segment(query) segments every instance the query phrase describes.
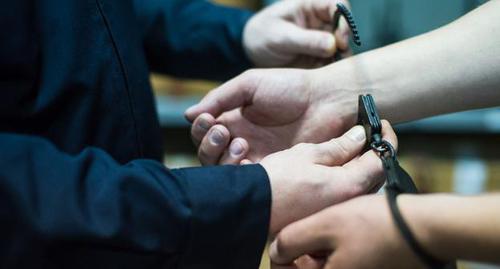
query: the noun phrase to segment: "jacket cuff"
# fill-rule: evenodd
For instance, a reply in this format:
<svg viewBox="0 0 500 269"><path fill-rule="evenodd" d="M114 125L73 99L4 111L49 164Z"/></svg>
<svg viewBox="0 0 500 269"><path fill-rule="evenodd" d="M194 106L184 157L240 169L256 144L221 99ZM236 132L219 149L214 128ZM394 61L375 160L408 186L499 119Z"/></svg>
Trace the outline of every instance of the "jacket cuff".
<svg viewBox="0 0 500 269"><path fill-rule="evenodd" d="M172 172L179 175L190 204L191 212L190 233L188 238L187 247L179 264L179 268L249 268L253 269L258 268L267 239L269 227L271 202L271 189L267 174L263 167L259 165L247 165L245 166L227 166L183 169L173 170Z"/></svg>

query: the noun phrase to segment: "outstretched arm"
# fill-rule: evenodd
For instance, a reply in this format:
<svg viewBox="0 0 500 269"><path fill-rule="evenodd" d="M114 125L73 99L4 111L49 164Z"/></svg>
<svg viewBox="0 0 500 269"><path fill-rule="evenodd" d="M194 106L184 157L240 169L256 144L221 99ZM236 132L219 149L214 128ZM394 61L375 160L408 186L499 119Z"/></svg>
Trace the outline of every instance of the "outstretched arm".
<svg viewBox="0 0 500 269"><path fill-rule="evenodd" d="M382 117L397 123L439 114L490 106L500 105L500 22L497 18L500 0L495 0L487 3L457 21L432 32L389 46L362 54L316 70L285 69L257 70L246 72L211 92L197 105L186 112L187 118L191 120L198 118L193 124L192 133L195 142L200 144L200 157L204 163L223 162L236 163L245 158L255 161L270 153L300 142L321 142L338 135L355 124L357 117L357 99L359 94L373 93ZM223 143L212 145L202 139L210 128L223 130ZM229 138L243 138L236 140L244 145L243 153L230 159L221 157L231 155L226 145L233 145ZM243 107L240 114L230 110ZM204 122L204 128L199 127Z"/></svg>
<svg viewBox="0 0 500 269"><path fill-rule="evenodd" d="M500 104L500 23L497 12L500 8L500 1L496 0L487 3L454 22L432 32L389 46L360 55L318 70L313 81L318 88L328 92L333 104L345 102L345 109L352 114L356 113L356 94L370 92L374 95L383 117L395 122L407 121L445 113L495 106ZM345 95L345 100L335 100L336 89L353 91L353 94Z"/></svg>
<svg viewBox="0 0 500 269"><path fill-rule="evenodd" d="M500 194L492 194L473 197L462 197L454 195L439 194L422 196L408 195L401 196L398 200L403 215L419 240L429 252L443 260L451 260L458 259L488 262L500 264L500 258L498 254L500 250L500 210Z"/></svg>

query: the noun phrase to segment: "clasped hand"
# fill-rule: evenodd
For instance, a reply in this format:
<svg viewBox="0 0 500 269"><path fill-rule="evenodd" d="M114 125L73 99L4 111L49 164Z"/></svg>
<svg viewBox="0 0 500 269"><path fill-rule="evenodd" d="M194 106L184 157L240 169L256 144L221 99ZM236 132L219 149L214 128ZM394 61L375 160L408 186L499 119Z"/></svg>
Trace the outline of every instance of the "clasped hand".
<svg viewBox="0 0 500 269"><path fill-rule="evenodd" d="M348 1L344 0L289 0L278 2L263 10L252 17L246 25L243 34L243 44L248 56L256 66L261 67L317 67L332 62L332 57L338 49L344 51L348 50L349 29L345 20L340 21L338 30L332 35L332 16L336 9L336 3L341 2L348 5Z"/></svg>

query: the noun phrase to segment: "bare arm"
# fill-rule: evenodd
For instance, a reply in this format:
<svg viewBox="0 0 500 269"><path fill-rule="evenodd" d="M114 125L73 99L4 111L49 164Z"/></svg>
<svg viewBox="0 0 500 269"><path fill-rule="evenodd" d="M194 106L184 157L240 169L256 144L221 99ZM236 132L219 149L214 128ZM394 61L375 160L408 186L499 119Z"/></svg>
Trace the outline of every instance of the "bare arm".
<svg viewBox="0 0 500 269"><path fill-rule="evenodd" d="M282 230L270 247L270 255L276 269L327 268L364 268L368 269L425 268L423 263L413 252L398 230L391 216L386 196L382 195L369 195L353 199L344 203L333 206L318 213L289 225ZM427 252L444 261L459 259L495 263L500 264L499 252L500 248L500 194L493 194L474 197L462 197L454 195L435 194L437 195L403 195L398 197L398 203L403 216L419 242ZM352 257L364 257L359 260ZM312 257L306 254L314 254Z"/></svg>
<svg viewBox="0 0 500 269"><path fill-rule="evenodd" d="M340 135L356 123L358 94L372 93L383 117L395 123L446 113L500 105L500 19L500 0L492 0L458 20L435 31L335 63L320 69L311 70L293 69L269 69L253 70L244 73L214 90L185 114L189 120L199 119L193 123L192 135L200 146L201 157L207 165L220 162L234 164L246 159L256 162L264 156L302 142L321 142ZM223 157L231 138L242 138L245 150L236 158L228 159ZM210 128L223 128L226 142L216 146L205 143L203 139ZM223 126L213 126L217 123Z"/></svg>
<svg viewBox="0 0 500 269"><path fill-rule="evenodd" d="M500 22L498 18L500 10L500 0L495 0L487 3L454 22L441 28L426 34L354 57L320 69L313 80L317 87L325 90L340 89L347 91L372 92L384 117L393 122L407 121L434 115L471 109L495 106L500 104ZM336 91L329 96L337 104L343 104L354 120L356 111L356 94L341 94L341 90Z"/></svg>
<svg viewBox="0 0 500 269"><path fill-rule="evenodd" d="M404 217L424 248L435 256L445 260L452 260L456 259L471 260L495 263L500 263L500 258L498 254L500 249L500 194L493 194L474 197L465 197L441 194L420 196L410 195L404 195L398 198L398 202Z"/></svg>

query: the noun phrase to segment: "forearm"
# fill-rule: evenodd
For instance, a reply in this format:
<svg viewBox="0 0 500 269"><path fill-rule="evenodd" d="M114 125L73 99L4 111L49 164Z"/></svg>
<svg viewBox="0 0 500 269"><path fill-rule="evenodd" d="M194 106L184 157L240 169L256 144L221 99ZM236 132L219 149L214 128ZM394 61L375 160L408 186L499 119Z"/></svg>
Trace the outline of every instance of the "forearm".
<svg viewBox="0 0 500 269"><path fill-rule="evenodd" d="M169 170L160 163L149 160L135 160L124 165L119 164L106 153L96 148L88 148L76 155L70 155L57 149L48 141L38 137L0 133L0 147L2 151L0 162L0 231L0 268L27 267L34 266L19 266L25 256L34 257L27 263L36 265L42 257L48 265L55 261L49 257L66 257L56 259L60 268L71 268L82 260L89 268L122 267L135 268L167 267L172 264L179 268L196 268L202 260L207 268L223 268L227 263L237 268L257 267L266 241L270 215L271 191L266 172L260 165L234 166L222 166L206 168L189 168ZM222 257L217 253L231 253L228 257Z"/></svg>
<svg viewBox="0 0 500 269"><path fill-rule="evenodd" d="M456 259L480 261L485 262L500 263L500 258L498 254L500 250L500 194L494 194L472 197L463 197L442 194L444 195L426 195L422 196L410 195L403 195L398 198L398 203L404 218L419 241L428 252L443 260L452 260Z"/></svg>
<svg viewBox="0 0 500 269"><path fill-rule="evenodd" d="M485 4L479 8L451 24L429 33L348 59L321 69L317 73L320 78L315 80L318 87L325 90L340 89L350 93L330 98L344 98L341 104L347 104L347 112L355 116L358 93L372 93L383 117L395 122L407 121L434 115L471 109L500 105L500 39L500 21L497 17L500 6L500 1L496 0Z"/></svg>

